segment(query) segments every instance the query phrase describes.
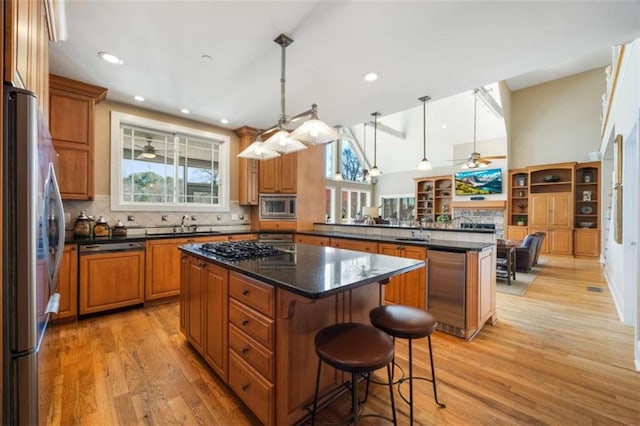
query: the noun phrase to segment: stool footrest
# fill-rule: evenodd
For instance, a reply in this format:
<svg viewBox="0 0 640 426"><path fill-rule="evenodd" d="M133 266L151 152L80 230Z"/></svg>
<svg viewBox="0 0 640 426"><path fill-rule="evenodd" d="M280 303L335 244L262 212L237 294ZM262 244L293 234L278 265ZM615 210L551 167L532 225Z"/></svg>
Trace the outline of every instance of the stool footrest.
<svg viewBox="0 0 640 426"><path fill-rule="evenodd" d="M411 403L408 398L403 395L401 385L411 379L410 377L406 377L401 380L399 380L398 387L398 392L399 396L408 404L412 404ZM419 380L426 381L432 383L434 383L433 378L423 377L413 377L413 380ZM441 408L446 408L446 405L443 403L441 403L436 400L436 404Z"/></svg>

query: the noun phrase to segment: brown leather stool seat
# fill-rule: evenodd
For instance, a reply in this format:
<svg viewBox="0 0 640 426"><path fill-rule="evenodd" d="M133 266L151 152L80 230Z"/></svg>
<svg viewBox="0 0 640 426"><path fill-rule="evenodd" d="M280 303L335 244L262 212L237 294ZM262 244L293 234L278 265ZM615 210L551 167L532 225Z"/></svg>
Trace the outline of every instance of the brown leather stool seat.
<svg viewBox="0 0 640 426"><path fill-rule="evenodd" d="M393 424L396 424L395 407L393 397L393 389L391 383L391 363L394 357L394 344L387 334L378 329L367 324L355 323L339 323L321 329L316 335L314 340L316 352L319 358L314 405L312 415L312 424L315 424L315 418L317 407L321 368L323 362L335 368L352 374L350 387L352 392L352 422L357 425L359 407L357 379L359 374L371 372L386 366L389 379L390 396L393 415Z"/></svg>
<svg viewBox="0 0 640 426"><path fill-rule="evenodd" d="M372 325L393 337L395 343L395 338L404 338L409 340L408 344L409 350L409 376L398 381L398 387L401 397L410 405L410 423L413 424L413 380L419 379L424 380L431 381L433 385L434 397L436 404L442 408L446 406L438 401L431 338L431 334L436 330L437 322L435 318L429 313L423 310L408 306L398 305L386 305L376 307L370 311L370 318ZM412 340L424 337L428 337L429 352L431 368L431 378L417 377L413 377ZM408 399L403 396L400 387L405 381L409 381L410 389L410 395Z"/></svg>

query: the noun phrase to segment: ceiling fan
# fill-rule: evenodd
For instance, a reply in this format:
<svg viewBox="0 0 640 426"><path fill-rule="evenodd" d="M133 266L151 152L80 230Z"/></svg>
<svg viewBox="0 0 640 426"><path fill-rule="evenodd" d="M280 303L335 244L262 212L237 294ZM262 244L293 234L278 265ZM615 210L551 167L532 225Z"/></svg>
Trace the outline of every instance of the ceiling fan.
<svg viewBox="0 0 640 426"><path fill-rule="evenodd" d="M489 160L502 159L506 159L506 155L494 156L483 156L477 151L476 144L477 118L477 102L480 89L477 88L473 90L474 94L474 118L473 127L474 131L473 138L473 150L466 159L454 160L452 161L462 161L455 165L462 165L461 168L466 169L484 168L492 162Z"/></svg>
<svg viewBox="0 0 640 426"><path fill-rule="evenodd" d="M151 139L146 139L147 144L142 147L142 152L135 158L138 159L152 159L156 157L156 152L155 148L151 143Z"/></svg>

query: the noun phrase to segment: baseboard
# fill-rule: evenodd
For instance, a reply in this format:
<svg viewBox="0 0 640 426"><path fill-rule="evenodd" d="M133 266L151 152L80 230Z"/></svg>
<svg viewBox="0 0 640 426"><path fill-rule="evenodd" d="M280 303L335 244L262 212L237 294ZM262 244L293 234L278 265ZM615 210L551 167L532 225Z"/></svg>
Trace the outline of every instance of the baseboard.
<svg viewBox="0 0 640 426"><path fill-rule="evenodd" d="M612 296L613 301L620 321L624 323L624 317L622 309L618 302L618 294L613 283L614 280L612 278L609 274L608 267L607 269L606 264L603 269L604 276L606 281L607 281L607 285Z"/></svg>

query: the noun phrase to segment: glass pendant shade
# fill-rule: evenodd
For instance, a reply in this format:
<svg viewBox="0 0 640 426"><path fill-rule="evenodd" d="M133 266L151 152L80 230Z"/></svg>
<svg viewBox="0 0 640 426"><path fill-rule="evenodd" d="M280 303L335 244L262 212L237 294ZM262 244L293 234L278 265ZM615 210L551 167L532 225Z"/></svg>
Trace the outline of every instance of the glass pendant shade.
<svg viewBox="0 0 640 426"><path fill-rule="evenodd" d="M432 167L428 159L427 158L423 158L418 165L417 169L423 171L431 170L432 168Z"/></svg>
<svg viewBox="0 0 640 426"><path fill-rule="evenodd" d="M285 130L281 129L273 135L267 139L264 143L264 148L282 153L290 153L306 149L308 148L302 143L290 137L290 133Z"/></svg>
<svg viewBox="0 0 640 426"><path fill-rule="evenodd" d="M306 142L315 145L328 143L338 139L339 137L338 133L333 129L317 118L312 118L304 123L291 133L290 137L297 140Z"/></svg>
<svg viewBox="0 0 640 426"><path fill-rule="evenodd" d="M237 156L240 157L249 159L264 160L274 158L280 156L278 152L265 148L264 144L261 140L256 140Z"/></svg>
<svg viewBox="0 0 640 426"><path fill-rule="evenodd" d="M378 167L374 165L370 171L369 172L369 176L373 177L377 177L381 176L382 173Z"/></svg>

